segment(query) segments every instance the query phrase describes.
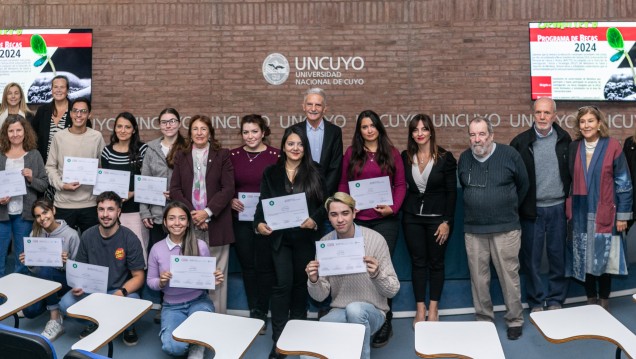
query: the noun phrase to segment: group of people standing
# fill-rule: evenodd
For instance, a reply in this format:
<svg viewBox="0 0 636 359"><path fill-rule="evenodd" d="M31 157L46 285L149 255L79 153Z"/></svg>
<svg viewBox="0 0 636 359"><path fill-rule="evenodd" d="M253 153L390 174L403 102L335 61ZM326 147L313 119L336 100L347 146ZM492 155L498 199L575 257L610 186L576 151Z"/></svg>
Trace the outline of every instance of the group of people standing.
<svg viewBox="0 0 636 359"><path fill-rule="evenodd" d="M632 216L632 167L636 165L636 142L631 138L624 144L629 163L617 141L610 138L604 114L591 105L578 109L575 141L555 123L556 103L547 97L534 102L534 126L516 137L509 146L494 142L494 128L487 118L474 118L469 125L470 148L458 158L438 144L434 122L425 114L414 115L408 125L407 149L401 152L392 143L378 114L368 109L359 114L350 147L343 151L342 130L324 119L328 100L323 90L315 88L307 90L301 104L307 119L286 129L279 147L269 143L270 131L264 118L256 114L244 116L239 124L243 145L230 150L221 147L209 116L192 116L186 138L178 130L183 125L177 109L165 108L159 115L161 137L142 144L136 119L129 111L118 114L108 146L100 133L90 128L91 103L88 99L67 100L68 80L61 75L52 80L53 101L32 114L26 105L23 90L14 82L5 88L0 109L0 170L21 168L28 195L0 198L0 275L4 273L4 259L12 236L17 270L64 283L62 304L55 294L24 314L37 315L47 308L52 316L43 334L53 340L64 331L60 312L86 294L65 284L64 268L38 269L23 267L22 237L62 235L64 242L63 260L73 259L110 267L108 292L128 296L141 290L144 275L149 289L162 291L161 335L164 352L200 358L204 349L175 342L170 333L195 310L226 312L227 286L222 284L228 273L229 245L234 245L241 268L251 317L266 320L270 310L274 343L269 358L285 357L274 349L288 319L306 319L309 297L332 308L321 320L362 322L367 329L362 358L369 358L370 346L385 346L392 334L392 298L400 287L391 261L401 225L411 258L416 311L414 322L439 320L439 302L443 291L445 251L454 225L458 179L463 191L465 241L477 320L494 320L490 291L490 261L495 265L504 295L509 340L521 337L523 321L519 275L520 264L527 274L527 299L532 310L559 309L565 299L569 275L584 282L589 302L608 306L611 274L627 274L622 236ZM367 274L320 278L315 257L316 240L364 237ZM64 156L97 158L103 168L130 171L129 196L122 198L108 191L96 198L90 186L63 182ZM238 193L259 193L261 200L304 192L310 216L297 228L274 230L267 223L260 200L252 221L238 219L246 208ZM216 257L218 287L209 293L170 287L169 257L174 254ZM388 176L393 204L379 203L373 208L358 211L349 192L349 182ZM167 178L166 207L134 202L134 174ZM541 281L540 266L545 242L550 266L548 288ZM124 257L109 254L114 238L126 249ZM124 332L124 342L133 345L138 341L133 327ZM571 241L566 241L568 218L573 226ZM91 334L90 326L81 335Z"/></svg>

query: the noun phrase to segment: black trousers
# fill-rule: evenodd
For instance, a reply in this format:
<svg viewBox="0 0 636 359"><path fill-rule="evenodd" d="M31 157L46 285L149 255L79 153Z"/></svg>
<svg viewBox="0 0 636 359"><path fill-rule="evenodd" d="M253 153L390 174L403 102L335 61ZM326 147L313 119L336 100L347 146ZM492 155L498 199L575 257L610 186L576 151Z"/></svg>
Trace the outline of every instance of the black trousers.
<svg viewBox="0 0 636 359"><path fill-rule="evenodd" d="M429 287L430 300L439 301L441 296L445 277L445 264L444 262L446 249L448 241L441 245L436 242L436 236L434 235L442 221L442 217L425 217L404 213L403 216L403 227L405 239L412 263L412 280L414 293L416 302L425 302L427 286L427 281L430 280L430 289Z"/></svg>
<svg viewBox="0 0 636 359"><path fill-rule="evenodd" d="M586 296L589 298L593 298L608 299L611 292L611 278L610 274L603 274L600 276L595 276L590 274L586 274L585 281L585 286ZM598 291L597 288L597 282L598 284Z"/></svg>
<svg viewBox="0 0 636 359"><path fill-rule="evenodd" d="M239 221L234 217L233 224L235 239L234 247L240 264L242 269L242 276L248 304L251 313L257 310L258 314L266 316L269 310L269 305L272 289L275 283L276 278L270 245L267 237L255 234L252 221Z"/></svg>
<svg viewBox="0 0 636 359"><path fill-rule="evenodd" d="M79 229L80 235L84 232L89 228L93 226L98 224L97 205L92 207L73 209L67 209L56 207L56 213L55 215L56 219L61 219L65 221L70 228Z"/></svg>
<svg viewBox="0 0 636 359"><path fill-rule="evenodd" d="M315 234L310 230L295 230L284 233L280 249L272 250L272 254L276 277L276 284L272 290L270 306L272 318L273 341L277 341L289 319L307 319L307 301L308 297L307 284L307 276L305 270L306 264L315 258L315 240L319 239L319 235Z"/></svg>

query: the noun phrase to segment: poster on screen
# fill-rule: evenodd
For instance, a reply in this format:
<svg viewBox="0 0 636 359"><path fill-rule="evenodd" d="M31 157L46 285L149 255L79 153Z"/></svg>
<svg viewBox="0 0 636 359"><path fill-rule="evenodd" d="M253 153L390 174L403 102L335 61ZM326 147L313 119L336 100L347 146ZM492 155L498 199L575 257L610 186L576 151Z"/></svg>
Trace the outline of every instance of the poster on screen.
<svg viewBox="0 0 636 359"><path fill-rule="evenodd" d="M634 66L636 59L636 22L610 22L590 21L564 22L533 22L529 24L532 99L550 97L556 100L605 101L636 101L636 70Z"/></svg>
<svg viewBox="0 0 636 359"><path fill-rule="evenodd" d="M65 75L69 80L69 87L68 96L70 100L82 97L91 98L92 66L92 29L0 29L0 91L9 83L14 82L19 84L26 93L27 103L35 105L50 102L52 98L51 91L51 81L55 75Z"/></svg>

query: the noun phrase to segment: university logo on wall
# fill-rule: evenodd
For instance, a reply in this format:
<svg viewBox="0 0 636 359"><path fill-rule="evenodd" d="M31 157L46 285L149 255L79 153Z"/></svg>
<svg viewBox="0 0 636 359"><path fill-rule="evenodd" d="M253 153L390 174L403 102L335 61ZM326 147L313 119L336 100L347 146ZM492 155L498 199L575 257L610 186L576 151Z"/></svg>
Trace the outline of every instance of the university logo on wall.
<svg viewBox="0 0 636 359"><path fill-rule="evenodd" d="M288 79L290 71L289 63L285 56L279 53L272 53L267 56L263 62L262 67L262 72L264 77L267 82L273 85L279 85L284 83Z"/></svg>

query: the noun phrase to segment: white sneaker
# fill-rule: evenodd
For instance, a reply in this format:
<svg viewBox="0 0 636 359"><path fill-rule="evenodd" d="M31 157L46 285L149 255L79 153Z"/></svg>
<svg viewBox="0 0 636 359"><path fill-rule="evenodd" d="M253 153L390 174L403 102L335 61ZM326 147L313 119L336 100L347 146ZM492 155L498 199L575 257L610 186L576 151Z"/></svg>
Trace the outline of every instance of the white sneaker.
<svg viewBox="0 0 636 359"><path fill-rule="evenodd" d="M46 325L44 331L40 334L43 336L48 339L48 340L53 341L55 340L65 332L64 328L62 324L62 320L60 318L60 321L54 320L49 320Z"/></svg>
<svg viewBox="0 0 636 359"><path fill-rule="evenodd" d="M188 357L188 359L202 359L204 358L205 348L204 346L191 344L189 348Z"/></svg>

